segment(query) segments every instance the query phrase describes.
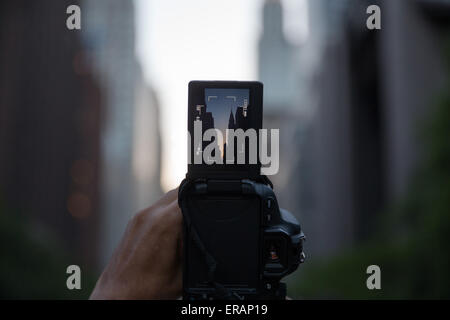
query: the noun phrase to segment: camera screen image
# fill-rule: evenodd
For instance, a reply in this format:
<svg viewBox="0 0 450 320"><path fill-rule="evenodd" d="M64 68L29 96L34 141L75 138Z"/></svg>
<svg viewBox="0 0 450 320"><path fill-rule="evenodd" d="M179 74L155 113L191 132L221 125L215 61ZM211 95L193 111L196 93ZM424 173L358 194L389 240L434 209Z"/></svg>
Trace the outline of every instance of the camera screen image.
<svg viewBox="0 0 450 320"><path fill-rule="evenodd" d="M258 132L262 125L262 84L255 82L223 81L192 81L189 85L189 109L188 113L189 145L189 164L188 169L190 173L199 176L208 176L234 172L242 176L255 175L259 173Z"/></svg>
<svg viewBox="0 0 450 320"><path fill-rule="evenodd" d="M204 90L205 94L205 108L203 113L199 112L200 120L203 114L209 115L211 116L213 122L213 126L223 132L227 129L232 129L241 128L246 129L248 126L249 113L251 112L251 108L249 108L249 89L235 89L207 88ZM205 122L204 128L211 128Z"/></svg>
<svg viewBox="0 0 450 320"><path fill-rule="evenodd" d="M232 129L234 130L239 128L245 130L249 128L249 117L251 112L251 108L249 108L249 89L223 88L206 88L204 91L205 101L205 105L198 105L196 108L197 112L196 121L202 121L202 128L203 132L209 129L214 128L219 129L223 136L223 143L219 143L219 146L222 158L225 159L226 135L226 129ZM239 150L238 152L243 152L243 150Z"/></svg>

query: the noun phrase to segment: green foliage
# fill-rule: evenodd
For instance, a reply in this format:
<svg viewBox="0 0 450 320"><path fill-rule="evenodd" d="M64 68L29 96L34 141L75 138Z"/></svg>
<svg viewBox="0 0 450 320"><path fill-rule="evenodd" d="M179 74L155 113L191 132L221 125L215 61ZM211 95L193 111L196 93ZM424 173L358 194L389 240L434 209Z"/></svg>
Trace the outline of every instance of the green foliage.
<svg viewBox="0 0 450 320"><path fill-rule="evenodd" d="M47 231L43 230L38 233L37 229L32 227L19 213L8 211L0 200L0 299L83 299L88 297L95 283L93 278L81 265L82 275L82 290L67 290L66 283L67 276L65 269L75 261L70 253L66 253L59 245L61 239L54 239Z"/></svg>

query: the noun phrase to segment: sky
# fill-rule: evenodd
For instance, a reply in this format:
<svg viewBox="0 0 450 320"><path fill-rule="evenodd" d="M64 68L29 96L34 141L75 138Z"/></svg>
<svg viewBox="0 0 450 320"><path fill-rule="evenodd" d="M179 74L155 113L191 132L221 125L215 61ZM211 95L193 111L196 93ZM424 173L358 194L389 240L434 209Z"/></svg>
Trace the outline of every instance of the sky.
<svg viewBox="0 0 450 320"><path fill-rule="evenodd" d="M244 99L248 99L246 100L249 101L249 89L234 89L230 88L224 89L211 88L207 88L205 91L205 103L207 107L207 111L212 113L214 120L215 128L219 129L225 137L225 132L228 127L229 120L230 116L230 110L235 115L237 107L244 105Z"/></svg>
<svg viewBox="0 0 450 320"><path fill-rule="evenodd" d="M136 8L137 45L136 49L146 80L155 90L159 99L162 142L162 172L161 185L165 191L177 187L186 174L187 168L187 107L188 81L193 80L257 80L257 51L261 30L263 0L135 0ZM294 41L304 28L298 26L298 14L295 19L287 19L287 28L292 31L287 33ZM303 0L285 0L286 5L296 10L287 10L291 13L305 8L298 5L306 2Z"/></svg>

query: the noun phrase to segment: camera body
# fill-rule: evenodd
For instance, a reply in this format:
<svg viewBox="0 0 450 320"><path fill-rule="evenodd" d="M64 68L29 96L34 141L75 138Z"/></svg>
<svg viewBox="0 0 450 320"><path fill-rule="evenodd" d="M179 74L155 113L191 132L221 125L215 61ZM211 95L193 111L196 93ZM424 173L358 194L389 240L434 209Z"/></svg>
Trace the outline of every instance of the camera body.
<svg viewBox="0 0 450 320"><path fill-rule="evenodd" d="M246 179L238 180L203 179L185 179L181 184L179 190L179 204L184 216L183 239L183 298L189 300L235 299L242 300L269 299L286 299L286 286L280 280L297 269L300 263L304 262L303 243L305 237L295 217L286 210L280 209L269 180L265 177L261 177L260 181Z"/></svg>
<svg viewBox="0 0 450 320"><path fill-rule="evenodd" d="M259 144L265 140L256 133L262 129L263 83L252 81L190 81L189 86L188 111L188 174L180 185L178 201L183 214L183 298L190 300L231 299L247 300L252 299L284 299L286 295L286 286L280 282L281 278L294 271L304 259L303 248L304 235L296 219L287 211L280 209L270 180L262 173L261 151L265 148Z"/></svg>

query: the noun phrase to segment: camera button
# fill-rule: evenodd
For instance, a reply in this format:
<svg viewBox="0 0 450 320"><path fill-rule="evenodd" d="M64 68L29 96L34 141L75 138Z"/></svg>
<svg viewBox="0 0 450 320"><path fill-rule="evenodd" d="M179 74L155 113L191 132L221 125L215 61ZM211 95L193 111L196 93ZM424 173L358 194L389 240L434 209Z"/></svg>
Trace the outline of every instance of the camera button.
<svg viewBox="0 0 450 320"><path fill-rule="evenodd" d="M266 205L267 209L271 210L273 207L274 203L274 199L271 197L269 197L266 201Z"/></svg>
<svg viewBox="0 0 450 320"><path fill-rule="evenodd" d="M302 250L300 257L300 263L304 263L304 262L306 258L306 256L304 252Z"/></svg>

